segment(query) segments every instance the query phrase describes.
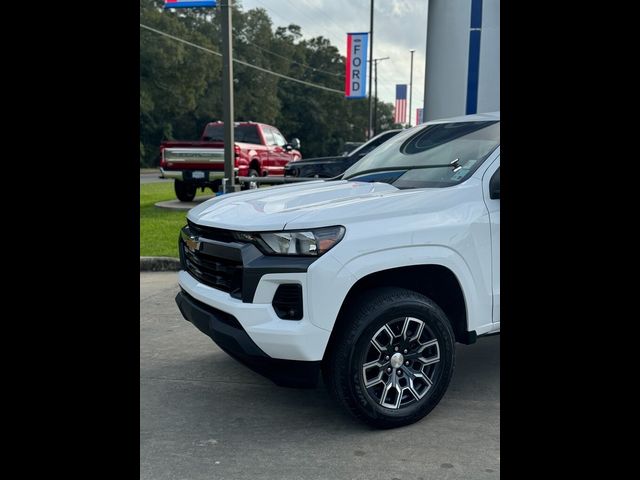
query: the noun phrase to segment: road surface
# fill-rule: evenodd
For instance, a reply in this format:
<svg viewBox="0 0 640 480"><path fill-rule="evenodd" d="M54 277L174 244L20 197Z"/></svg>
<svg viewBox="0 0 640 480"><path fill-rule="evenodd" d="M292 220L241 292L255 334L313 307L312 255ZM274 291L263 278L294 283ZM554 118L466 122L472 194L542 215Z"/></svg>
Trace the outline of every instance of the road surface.
<svg viewBox="0 0 640 480"><path fill-rule="evenodd" d="M182 318L173 299L178 291L176 273L140 273L140 476L141 480L210 479L356 479L361 480L498 479L500 472L500 379L499 374L500 336L487 337L470 346L458 345L456 370L451 384L442 401L425 419L411 426L387 431L374 430L353 419L331 399L322 385L312 391L278 387L226 355L211 340Z"/></svg>

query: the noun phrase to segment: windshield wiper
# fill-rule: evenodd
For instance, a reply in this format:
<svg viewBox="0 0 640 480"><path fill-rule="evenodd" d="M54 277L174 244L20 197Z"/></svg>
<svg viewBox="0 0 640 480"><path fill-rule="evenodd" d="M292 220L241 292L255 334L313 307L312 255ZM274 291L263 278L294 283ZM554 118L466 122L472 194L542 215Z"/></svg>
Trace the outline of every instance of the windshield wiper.
<svg viewBox="0 0 640 480"><path fill-rule="evenodd" d="M413 166L391 167L383 167L361 171L353 174L348 177L344 177L340 179L346 180L358 176L374 173L391 171L412 170L420 169L439 168L453 168L454 172L461 168L458 164L458 158L449 164L430 165L420 166Z"/></svg>

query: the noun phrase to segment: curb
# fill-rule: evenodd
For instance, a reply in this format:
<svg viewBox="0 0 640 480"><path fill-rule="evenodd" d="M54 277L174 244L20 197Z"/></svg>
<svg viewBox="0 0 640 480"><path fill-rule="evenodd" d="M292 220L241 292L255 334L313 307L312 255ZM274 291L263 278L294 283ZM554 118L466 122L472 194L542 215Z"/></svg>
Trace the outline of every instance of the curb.
<svg viewBox="0 0 640 480"><path fill-rule="evenodd" d="M179 271L181 268L179 260L177 258L169 257L146 257L140 256L140 272L147 271L157 272L160 271Z"/></svg>

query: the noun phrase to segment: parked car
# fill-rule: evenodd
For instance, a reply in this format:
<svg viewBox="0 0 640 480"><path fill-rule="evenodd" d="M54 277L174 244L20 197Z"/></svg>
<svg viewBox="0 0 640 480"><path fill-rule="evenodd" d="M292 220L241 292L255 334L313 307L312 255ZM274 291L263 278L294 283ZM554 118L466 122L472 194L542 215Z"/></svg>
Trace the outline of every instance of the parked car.
<svg viewBox="0 0 640 480"><path fill-rule="evenodd" d="M307 159L292 163L285 166L285 176L290 176L308 178L333 178L341 174L368 153L400 132L402 130L392 130L379 134L346 155L331 157L323 157Z"/></svg>
<svg viewBox="0 0 640 480"><path fill-rule="evenodd" d="M207 124L199 141L166 141L161 144L161 157L160 168L162 178L173 178L176 196L182 201L192 201L197 189L210 188L217 193L224 174L224 142L222 121ZM257 177L270 175L279 176L283 175L285 165L292 161L296 161L302 158L300 151L300 142L296 137L289 143L276 127L260 123L250 122L234 123L234 135L235 169L239 176Z"/></svg>
<svg viewBox="0 0 640 480"><path fill-rule="evenodd" d="M403 130L390 130L374 137L351 152L346 155L342 155L334 157L322 157L305 159L288 165L284 168L284 173L285 177L319 178L332 178L336 177L371 151L402 131Z"/></svg>
<svg viewBox="0 0 640 480"><path fill-rule="evenodd" d="M429 122L400 133L347 170L339 180L319 180L223 195L190 210L179 240L181 269L178 279L181 290L175 298L182 315L232 356L283 386L314 386L321 372L330 393L354 415L375 427L388 428L413 423L428 414L444 396L454 371L456 342L472 345L478 337L500 332L500 114L494 112Z"/></svg>
<svg viewBox="0 0 640 480"><path fill-rule="evenodd" d="M366 142L345 142L343 147L343 151L344 150L342 154L343 156L347 155L360 146Z"/></svg>

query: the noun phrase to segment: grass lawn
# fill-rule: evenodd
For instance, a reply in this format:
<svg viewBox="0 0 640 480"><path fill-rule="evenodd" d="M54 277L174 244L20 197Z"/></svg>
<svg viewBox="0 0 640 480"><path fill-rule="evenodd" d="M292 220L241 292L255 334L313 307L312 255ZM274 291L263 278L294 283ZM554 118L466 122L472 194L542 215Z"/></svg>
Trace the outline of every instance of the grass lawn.
<svg viewBox="0 0 640 480"><path fill-rule="evenodd" d="M180 228L186 224L186 211L176 211L155 207L154 204L159 201L176 199L172 181L162 183L140 184L140 256L157 256L178 257L177 242ZM198 195L211 195L211 191L207 189Z"/></svg>

